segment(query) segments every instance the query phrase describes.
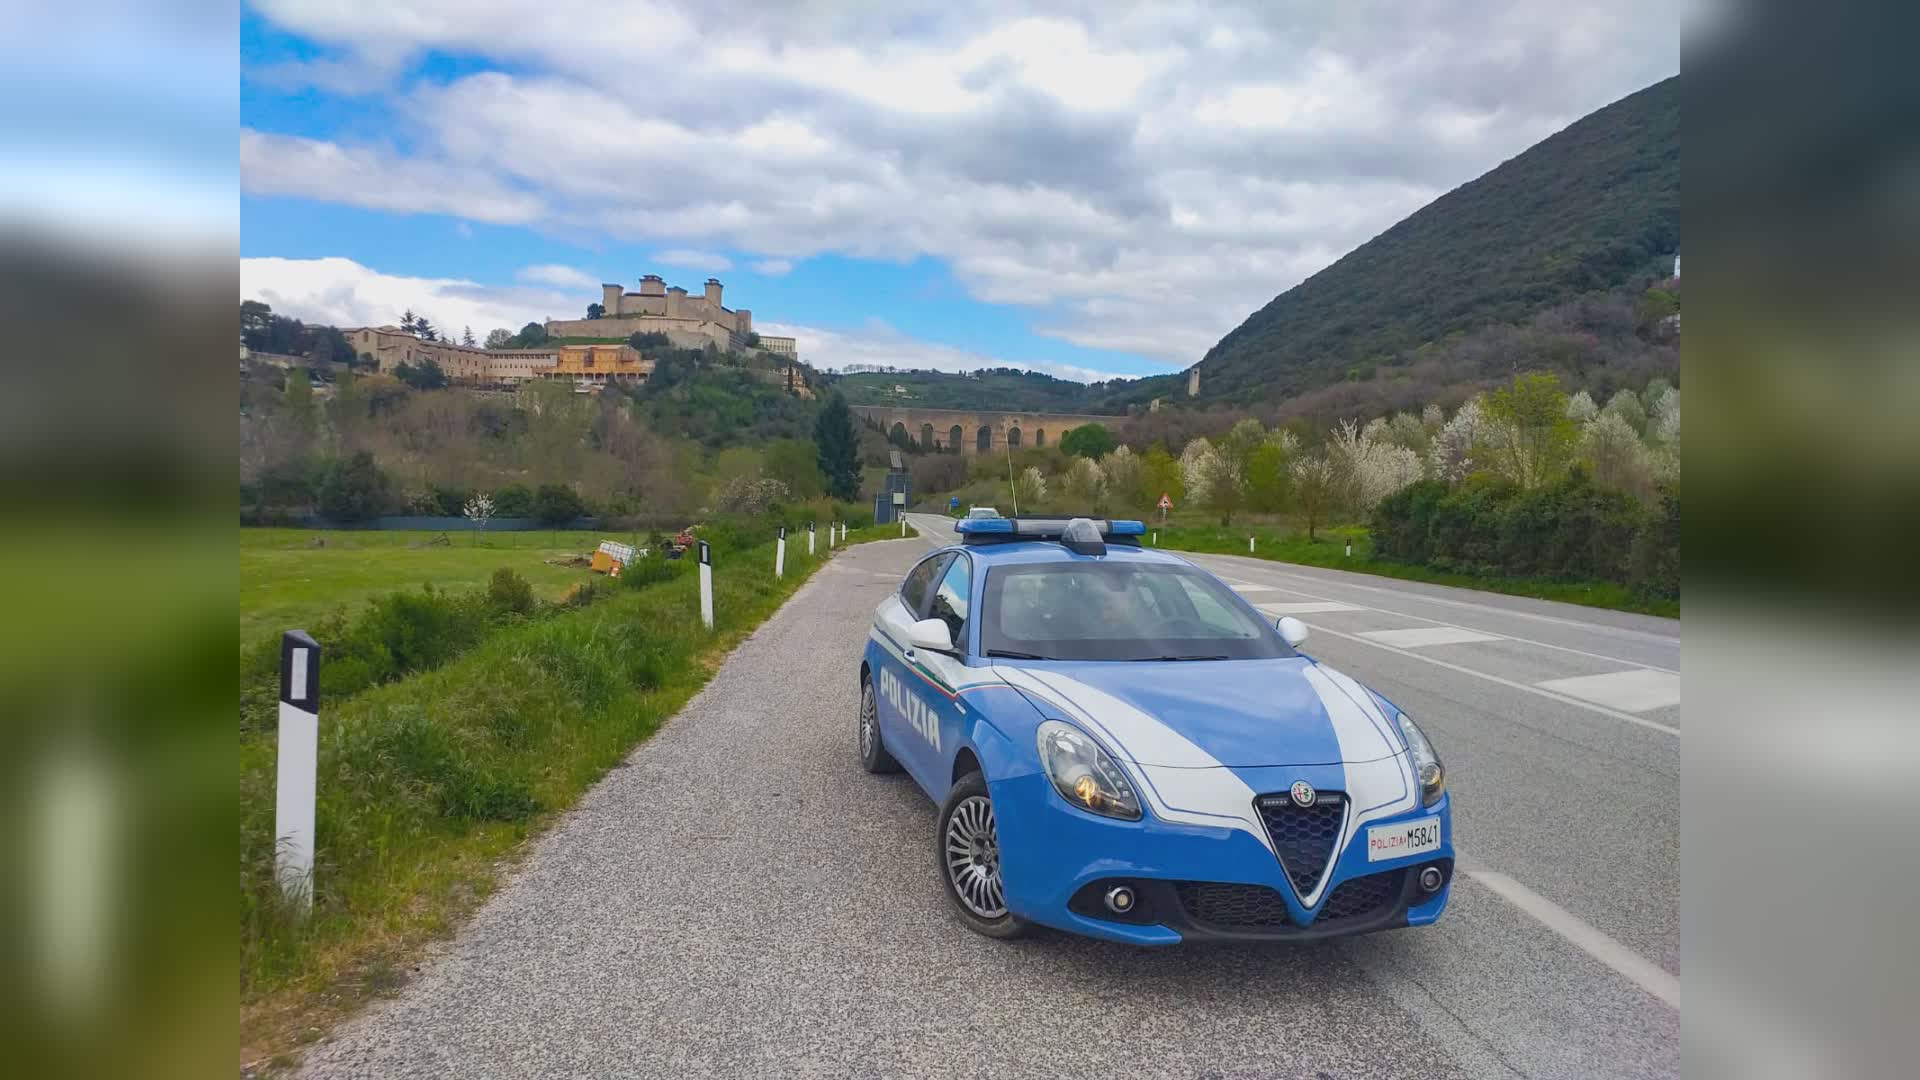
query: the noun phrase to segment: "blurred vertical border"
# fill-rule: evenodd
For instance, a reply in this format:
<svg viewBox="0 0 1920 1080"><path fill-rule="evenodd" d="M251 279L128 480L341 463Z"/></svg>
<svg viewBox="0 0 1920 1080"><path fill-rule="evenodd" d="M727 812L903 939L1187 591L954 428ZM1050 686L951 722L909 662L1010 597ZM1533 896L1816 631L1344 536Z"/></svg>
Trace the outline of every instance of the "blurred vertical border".
<svg viewBox="0 0 1920 1080"><path fill-rule="evenodd" d="M0 628L0 989L8 1070L23 1076L205 1077L231 1070L237 1005L230 854L235 816L230 688L235 641L235 392L238 213L238 9L235 3L23 2L0 10L0 263L0 507L0 592L7 612Z"/></svg>
<svg viewBox="0 0 1920 1080"><path fill-rule="evenodd" d="M1920 84L1911 57L1920 10L1912 4L1702 4L1690 9L1684 49L1685 217L1689 302L1682 363L1691 421L1685 440L1687 574L1683 828L1684 1057L1689 1075L1724 1077L1913 1076L1909 1029L1920 978L1911 900L1920 890L1920 575L1914 570L1920 501Z"/></svg>

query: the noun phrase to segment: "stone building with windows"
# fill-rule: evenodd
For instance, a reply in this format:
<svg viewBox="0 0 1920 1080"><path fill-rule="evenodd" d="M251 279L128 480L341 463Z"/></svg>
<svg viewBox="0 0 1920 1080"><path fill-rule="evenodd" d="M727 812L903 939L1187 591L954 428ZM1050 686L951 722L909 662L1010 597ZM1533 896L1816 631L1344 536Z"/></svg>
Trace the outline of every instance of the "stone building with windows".
<svg viewBox="0 0 1920 1080"><path fill-rule="evenodd" d="M677 347L702 348L710 344L721 350L745 349L748 336L753 333L751 312L747 309L727 309L722 302L723 286L718 279L708 278L700 295L691 295L681 286L668 287L658 274L647 274L640 280L638 291L627 292L617 283L603 283L599 318L548 320L545 325L548 333L554 337L626 338L635 333L662 333Z"/></svg>

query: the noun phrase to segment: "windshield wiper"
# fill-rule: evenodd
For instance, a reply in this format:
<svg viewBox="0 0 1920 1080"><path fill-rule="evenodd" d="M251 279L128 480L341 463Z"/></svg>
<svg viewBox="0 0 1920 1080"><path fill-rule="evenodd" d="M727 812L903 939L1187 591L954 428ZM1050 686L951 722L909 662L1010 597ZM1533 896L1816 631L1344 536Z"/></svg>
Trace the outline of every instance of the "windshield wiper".
<svg viewBox="0 0 1920 1080"><path fill-rule="evenodd" d="M1212 661L1227 660L1231 658L1224 655L1164 655L1155 657L1137 658L1135 662L1160 661Z"/></svg>
<svg viewBox="0 0 1920 1080"><path fill-rule="evenodd" d="M990 649L984 654L989 657L1035 660L1049 660L1053 658L1020 651L994 649Z"/></svg>

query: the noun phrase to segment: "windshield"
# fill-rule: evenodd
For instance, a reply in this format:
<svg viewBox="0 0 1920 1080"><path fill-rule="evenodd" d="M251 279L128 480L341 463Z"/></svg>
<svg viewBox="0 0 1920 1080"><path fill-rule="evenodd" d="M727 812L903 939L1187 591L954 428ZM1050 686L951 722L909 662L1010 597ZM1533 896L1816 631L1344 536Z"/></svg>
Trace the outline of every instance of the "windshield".
<svg viewBox="0 0 1920 1080"><path fill-rule="evenodd" d="M981 648L987 657L1113 661L1252 659L1295 656L1274 630L1248 610L1233 593L1210 576L1193 568L1164 564L1074 562L993 567L986 576Z"/></svg>

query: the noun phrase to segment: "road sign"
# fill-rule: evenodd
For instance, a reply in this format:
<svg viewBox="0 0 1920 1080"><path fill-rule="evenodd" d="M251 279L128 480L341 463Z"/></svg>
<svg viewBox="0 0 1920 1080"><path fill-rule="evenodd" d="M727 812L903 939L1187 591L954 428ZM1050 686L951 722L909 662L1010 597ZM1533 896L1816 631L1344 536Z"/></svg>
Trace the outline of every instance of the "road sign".
<svg viewBox="0 0 1920 1080"><path fill-rule="evenodd" d="M1172 502L1167 493L1163 492L1159 499L1157 504L1158 508L1164 511L1171 508Z"/></svg>

